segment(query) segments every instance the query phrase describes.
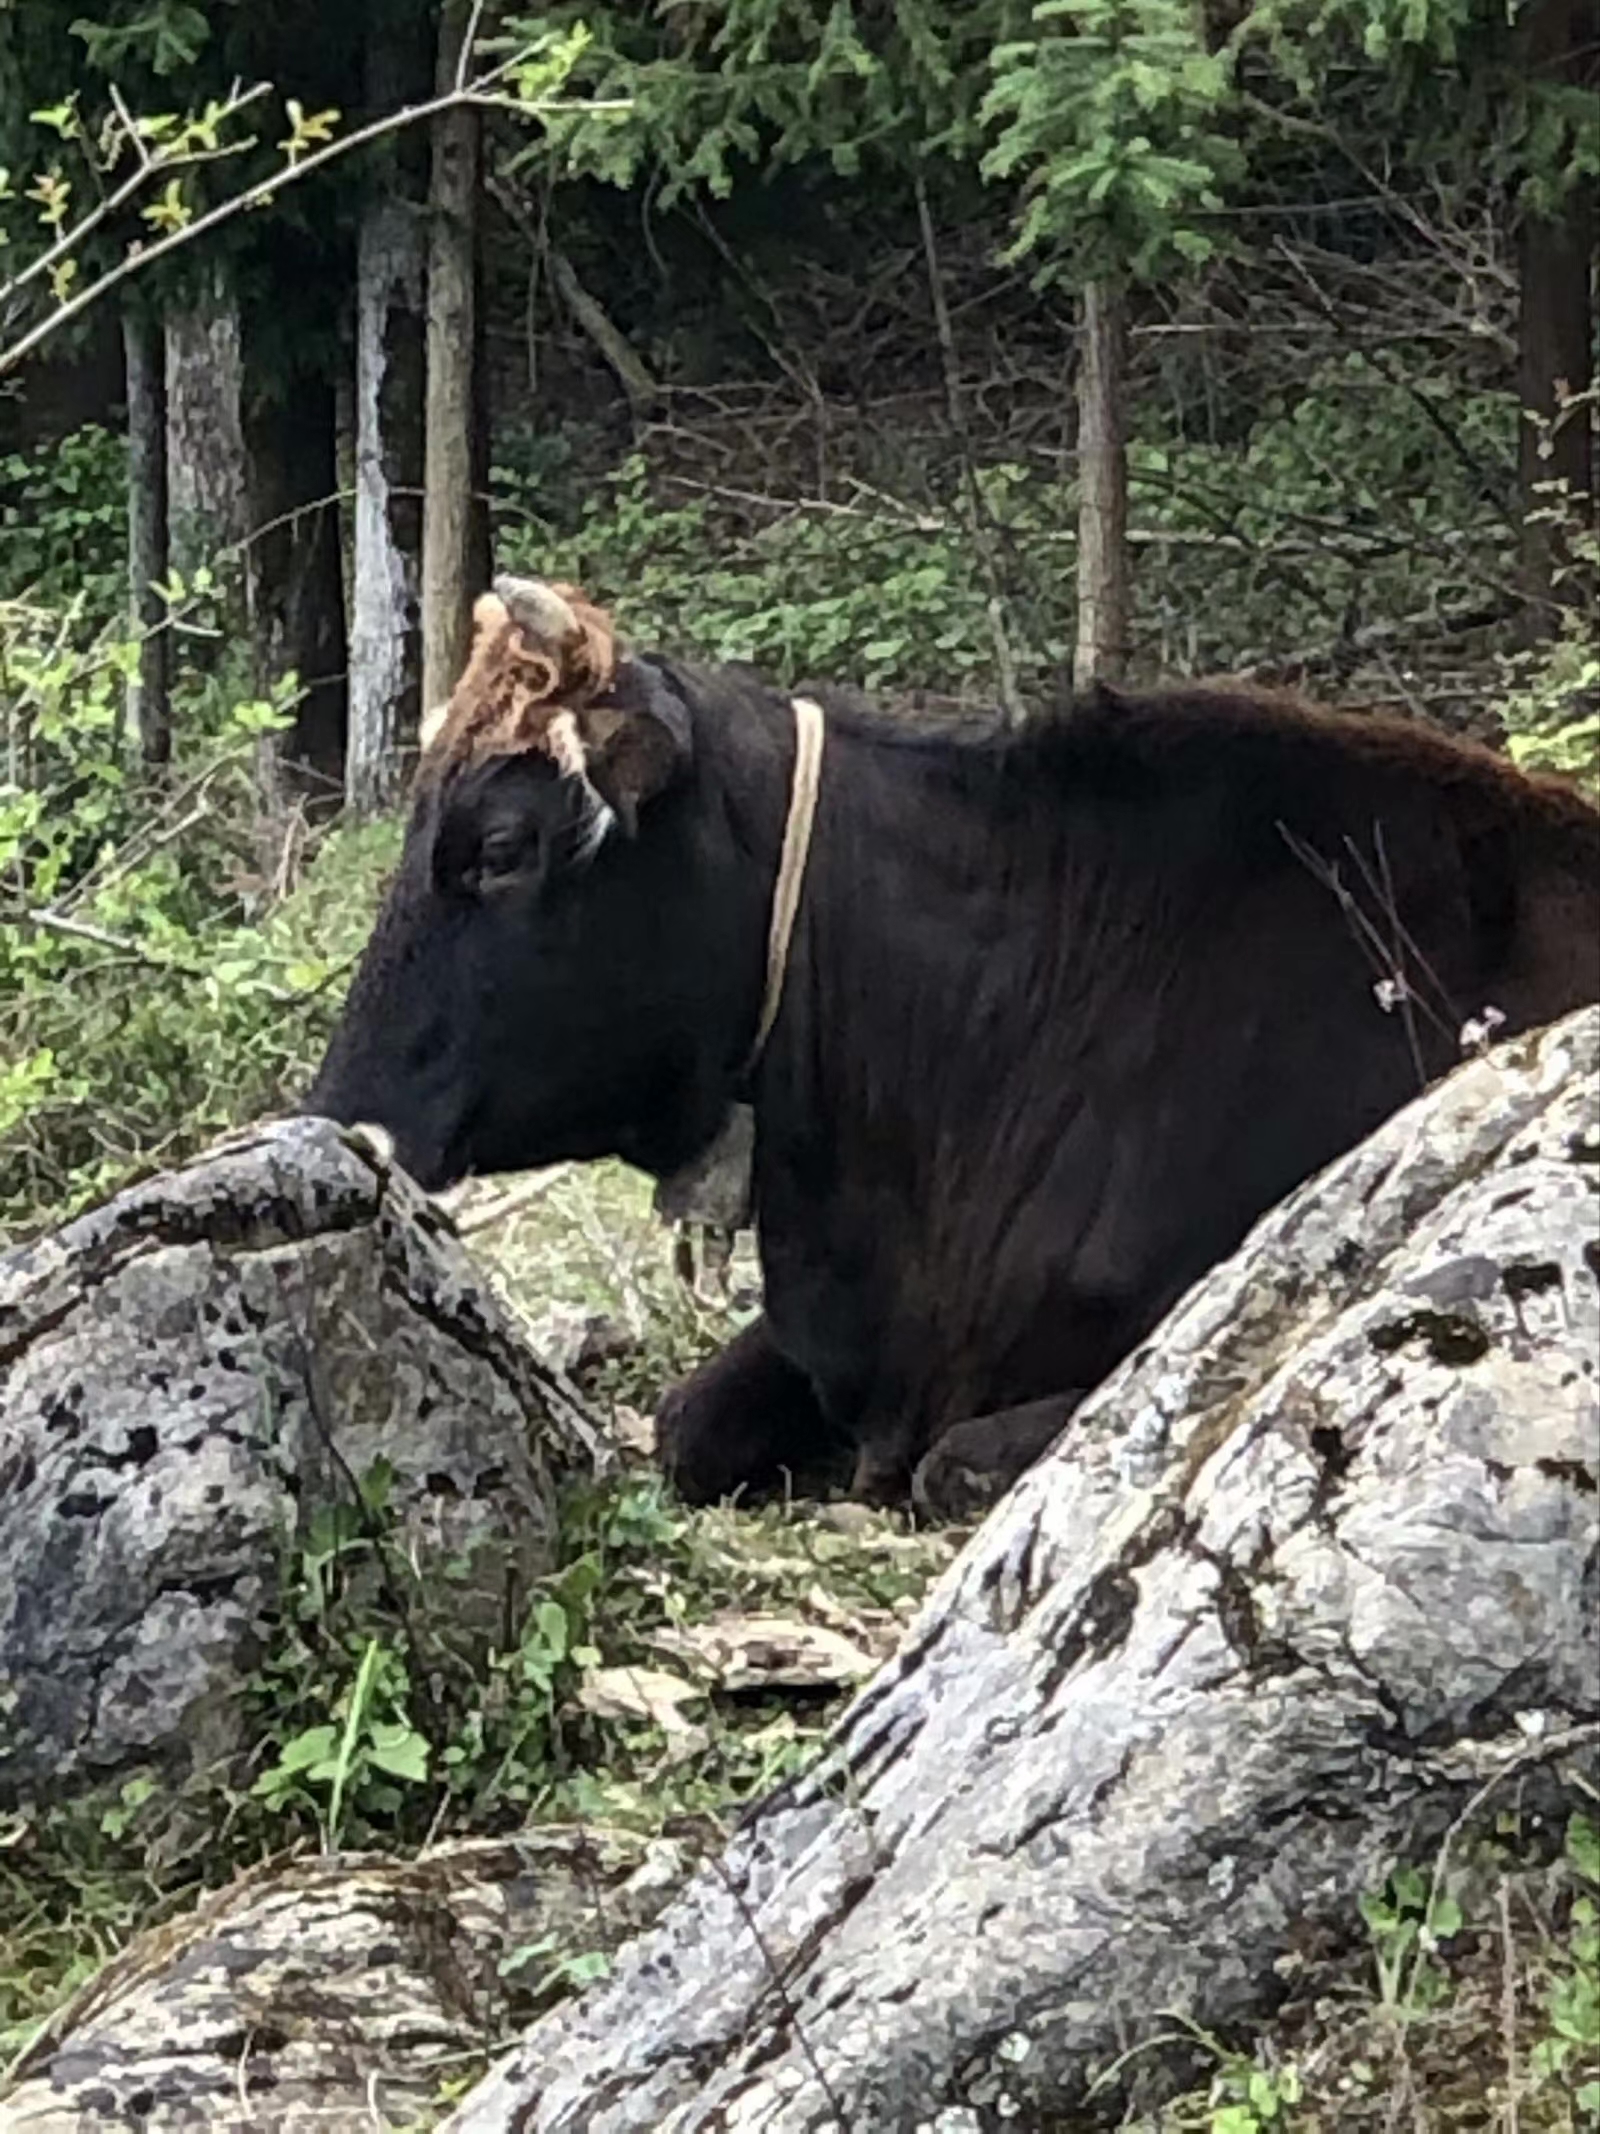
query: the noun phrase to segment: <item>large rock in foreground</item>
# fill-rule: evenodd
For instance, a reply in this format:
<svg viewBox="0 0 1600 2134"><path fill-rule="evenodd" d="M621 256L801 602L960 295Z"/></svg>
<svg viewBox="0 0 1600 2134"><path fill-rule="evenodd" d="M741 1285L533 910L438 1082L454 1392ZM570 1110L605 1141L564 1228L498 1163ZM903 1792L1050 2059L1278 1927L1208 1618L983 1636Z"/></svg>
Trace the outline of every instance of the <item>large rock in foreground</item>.
<svg viewBox="0 0 1600 2134"><path fill-rule="evenodd" d="M502 1621L508 1593L551 1566L556 1478L586 1456L582 1419L562 1385L536 1363L458 1243L412 1186L353 1139L320 1122L298 1121L232 1139L182 1170L139 1185L45 1240L0 1258L0 1802L156 1760L174 1774L228 1755L237 1744L238 1694L279 1594L283 1555L332 1504L362 1520L362 1483L386 1462L388 1529L419 1565L464 1558L477 1568L452 1588L452 1617L488 1631Z"/></svg>
<svg viewBox="0 0 1600 2134"><path fill-rule="evenodd" d="M1115 2115L1117 2082L1173 2074L1151 2044L1172 2010L1223 2033L1280 1997L1278 1966L1347 1924L1396 1856L1429 1852L1495 1774L1532 1774L1593 1737L1600 1706L1596 1568L1600 1515L1600 1012L1590 1010L1462 1069L1269 1217L1082 1410L1061 1443L993 1514L891 1660L842 1718L818 1767L776 1794L587 1999L543 2021L447 2123L453 2134L895 2134L1081 2126L1093 2076L1119 2064L1094 2109Z"/></svg>

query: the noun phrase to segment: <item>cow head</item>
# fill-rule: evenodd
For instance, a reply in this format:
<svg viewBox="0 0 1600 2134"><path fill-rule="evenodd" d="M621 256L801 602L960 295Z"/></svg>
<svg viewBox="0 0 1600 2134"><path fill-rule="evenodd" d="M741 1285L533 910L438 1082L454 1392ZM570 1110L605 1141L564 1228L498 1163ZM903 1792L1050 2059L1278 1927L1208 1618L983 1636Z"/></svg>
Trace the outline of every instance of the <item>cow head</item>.
<svg viewBox="0 0 1600 2134"><path fill-rule="evenodd" d="M760 980L763 921L748 862L715 812L698 805L695 730L681 689L663 668L621 655L608 617L573 588L503 578L477 603L471 658L447 706L429 720L402 856L334 1038L304 1109L348 1123L375 1123L392 1135L398 1160L427 1187L439 1188L467 1174L615 1153L658 1175L676 1169L709 1143L721 1122Z"/></svg>

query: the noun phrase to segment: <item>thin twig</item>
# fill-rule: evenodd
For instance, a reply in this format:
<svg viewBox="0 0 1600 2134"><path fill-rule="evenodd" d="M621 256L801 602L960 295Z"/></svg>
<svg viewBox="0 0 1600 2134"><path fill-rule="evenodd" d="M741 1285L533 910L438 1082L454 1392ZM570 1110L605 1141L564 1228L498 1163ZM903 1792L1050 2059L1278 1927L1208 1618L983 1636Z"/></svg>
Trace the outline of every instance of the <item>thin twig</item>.
<svg viewBox="0 0 1600 2134"><path fill-rule="evenodd" d="M1388 876L1386 858L1384 862L1384 881L1382 885L1376 880L1363 855L1352 839L1346 836L1345 843L1361 874L1365 887L1393 927L1398 940L1414 959L1422 975L1433 988L1441 1008L1433 1017L1436 1029L1456 1042L1464 1019L1462 1011L1400 915ZM1381 844L1381 826L1374 823L1375 847ZM1429 1012L1427 1003L1419 993L1417 999L1425 1013Z"/></svg>
<svg viewBox="0 0 1600 2134"><path fill-rule="evenodd" d="M822 2092L840 2134L850 2134L850 2127L840 2099L821 2064L808 2036L781 1970L746 1898L737 1886L724 1863L714 1850L708 1851L707 1860L736 1907L759 1953L771 1985L783 2009L784 2014Z"/></svg>
<svg viewBox="0 0 1600 2134"><path fill-rule="evenodd" d="M1509 1885L1502 1879L1497 1893L1502 1955L1501 2028L1506 2068L1506 2088L1504 2134L1520 2134L1519 2078L1516 2029L1517 2008L1515 1947L1511 1923Z"/></svg>
<svg viewBox="0 0 1600 2134"><path fill-rule="evenodd" d="M508 1188L479 1208L463 1208L458 1214L447 1208L458 1234L465 1237L501 1224L544 1197L569 1172L570 1166L559 1164L540 1171Z"/></svg>
<svg viewBox="0 0 1600 2134"><path fill-rule="evenodd" d="M1400 1008L1419 1089L1427 1087L1427 1076L1416 1024L1416 1004L1411 986L1404 975L1404 941L1409 938L1401 924L1381 821L1374 821L1374 848L1377 855L1383 891L1379 904L1390 920L1392 932L1391 954L1400 977Z"/></svg>
<svg viewBox="0 0 1600 2134"><path fill-rule="evenodd" d="M1453 1847L1490 1798L1507 1779L1530 1768L1551 1763L1600 1741L1600 1723L1580 1723L1544 1739L1525 1742L1513 1749L1500 1767L1489 1775L1470 1796L1445 1833L1437 1853L1423 1919L1431 1917L1442 1893ZM1409 2006L1415 2001L1421 1966L1428 1954L1419 1935L1406 1999Z"/></svg>
<svg viewBox="0 0 1600 2134"><path fill-rule="evenodd" d="M101 947L146 969L192 981L203 981L212 975L205 967L151 951L132 938L47 907L0 908L0 925L28 926L88 945ZM262 986L261 996L282 1007L299 1007L317 988L301 994L274 986Z"/></svg>
<svg viewBox="0 0 1600 2134"><path fill-rule="evenodd" d="M944 378L949 424L961 461L969 509L969 535L988 586L986 613L994 648L999 701L1009 724L1020 725L1025 715L1017 680L1016 665L1007 624L1007 606L988 532L981 489L978 481L960 388L956 348L941 272L924 174L919 166L914 177L914 193L935 327Z"/></svg>
<svg viewBox="0 0 1600 2134"><path fill-rule="evenodd" d="M1363 345L1357 352L1385 381L1405 393L1428 421L1437 430L1481 494L1504 517L1509 515L1506 495L1445 416L1416 383L1397 371L1384 354L1370 345ZM1274 249L1301 279L1336 332L1340 332L1342 323L1337 309L1286 240L1280 236L1275 240Z"/></svg>
<svg viewBox="0 0 1600 2134"><path fill-rule="evenodd" d="M459 54L455 83L457 94L464 92L467 87L472 54L476 43L486 0L474 0Z"/></svg>

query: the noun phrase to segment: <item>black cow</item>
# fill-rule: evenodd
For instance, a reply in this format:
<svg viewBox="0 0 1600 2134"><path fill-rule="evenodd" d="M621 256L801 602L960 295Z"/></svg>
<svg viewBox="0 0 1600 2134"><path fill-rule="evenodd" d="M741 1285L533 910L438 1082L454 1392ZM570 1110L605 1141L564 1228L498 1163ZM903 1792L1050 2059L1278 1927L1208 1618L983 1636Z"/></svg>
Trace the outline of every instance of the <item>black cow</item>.
<svg viewBox="0 0 1600 2134"><path fill-rule="evenodd" d="M1514 1032L1600 996L1600 814L1564 784L1526 777L1487 751L1402 722L1325 713L1237 688L1093 694L1024 731L955 740L830 703L815 822L775 1028L744 1077L768 972L768 925L797 749L792 705L748 675L617 652L604 617L573 593L504 582L480 603L474 655L420 773L401 864L307 1109L389 1129L401 1163L432 1189L466 1174L614 1154L661 1176L703 1151L742 1088L756 1111L755 1183L766 1315L664 1404L662 1456L686 1497L705 1499L810 1463L830 1440L853 1447L857 1492L949 1510L994 1495L1048 1445L1077 1401L1266 1210L1458 1059L1462 1026L1492 1008Z"/></svg>

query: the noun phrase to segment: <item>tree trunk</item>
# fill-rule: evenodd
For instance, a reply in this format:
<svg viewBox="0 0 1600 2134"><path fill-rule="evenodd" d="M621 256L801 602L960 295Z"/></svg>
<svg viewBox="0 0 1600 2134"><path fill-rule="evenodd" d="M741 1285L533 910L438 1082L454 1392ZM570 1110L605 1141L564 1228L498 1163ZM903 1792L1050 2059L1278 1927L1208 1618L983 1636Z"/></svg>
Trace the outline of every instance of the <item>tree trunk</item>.
<svg viewBox="0 0 1600 2134"><path fill-rule="evenodd" d="M453 2134L816 2134L1082 2127L1130 2102L1146 2110L1193 2073L1175 2036L1186 2022L1223 2035L1281 2001L1284 1965L1359 1931L1357 1900L1400 1858L1433 1862L1459 1816L1500 1776L1514 1777L1525 1814L1551 1805L1538 1773L1593 1740L1600 1703L1595 1544L1597 1291L1592 1197L1600 1011L1592 1008L1458 1071L1276 1210L1078 1414L936 1589L896 1655L840 1719L817 1766L770 1797L593 1994L544 2020L446 2124Z"/></svg>
<svg viewBox="0 0 1600 2134"><path fill-rule="evenodd" d="M1106 283L1093 282L1084 289L1078 381L1078 450L1080 485L1077 592L1078 614L1073 676L1076 688L1121 677L1127 659L1130 607L1127 529L1127 473L1125 433L1126 311L1123 295Z"/></svg>
<svg viewBox="0 0 1600 2134"><path fill-rule="evenodd" d="M423 705L428 708L446 700L465 661L474 588L471 576L476 350L476 228L480 125L476 112L458 108L434 120L429 201L425 488L422 551ZM472 12L467 0L445 0L439 35L436 84L441 93L455 85Z"/></svg>
<svg viewBox="0 0 1600 2134"><path fill-rule="evenodd" d="M342 795L348 703L343 581L340 548L335 391L332 379L303 371L290 377L272 377L254 400L246 427L251 462L253 531L246 562L250 625L258 688L264 695L293 673L301 691L279 752L315 801L334 805Z"/></svg>
<svg viewBox="0 0 1600 2134"><path fill-rule="evenodd" d="M133 302L123 315L128 447L128 559L131 627L140 639L138 665L127 686L128 728L145 768L158 773L171 761L172 741L168 672L169 635L165 625L165 603L156 588L168 577L167 399L163 334L159 321Z"/></svg>
<svg viewBox="0 0 1600 2134"><path fill-rule="evenodd" d="M466 548L468 629L472 599L489 583L493 573L492 531L488 501L493 442L492 369L483 290L487 287L489 252L483 197L480 193L475 218L475 277L472 436L469 478L468 527Z"/></svg>
<svg viewBox="0 0 1600 2134"><path fill-rule="evenodd" d="M347 803L359 814L373 814L393 804L401 786L401 749L415 738L420 711L420 600L424 456L426 231L424 219L425 163L421 139L409 130L391 147L385 183L366 204L358 240L355 405L356 441L354 560L351 599L350 718L345 785ZM428 73L424 11L405 7L376 10L368 28L367 91L372 109L391 109L417 94Z"/></svg>
<svg viewBox="0 0 1600 2134"><path fill-rule="evenodd" d="M249 532L249 479L243 428L243 352L237 301L225 266L217 265L203 294L187 304L169 306L165 319L169 538L172 565L187 577L200 565L216 566L222 552L236 549Z"/></svg>
<svg viewBox="0 0 1600 2134"><path fill-rule="evenodd" d="M1584 589L1567 581L1570 529L1594 522L1591 410L1584 404L1563 413L1567 400L1586 391L1592 380L1591 280L1596 242L1594 181L1575 183L1551 217L1525 211L1519 233L1520 312L1519 319L1519 498L1522 515L1522 573L1526 602L1523 634L1531 642L1554 634L1562 606L1584 596ZM1527 17L1526 48L1528 78L1578 89L1596 87L1592 11L1584 0L1540 0Z"/></svg>

